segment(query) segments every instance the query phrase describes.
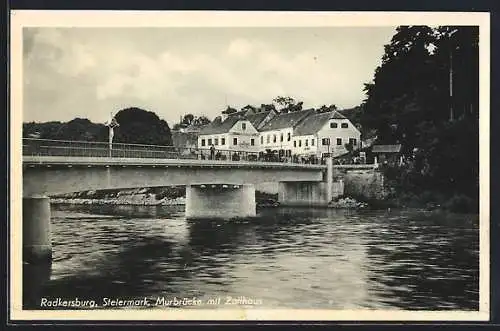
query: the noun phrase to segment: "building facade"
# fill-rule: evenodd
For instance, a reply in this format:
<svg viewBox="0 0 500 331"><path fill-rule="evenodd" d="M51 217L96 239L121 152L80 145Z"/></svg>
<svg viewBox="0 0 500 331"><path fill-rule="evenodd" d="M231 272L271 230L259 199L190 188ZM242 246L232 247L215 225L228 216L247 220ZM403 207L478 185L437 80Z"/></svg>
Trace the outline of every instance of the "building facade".
<svg viewBox="0 0 500 331"><path fill-rule="evenodd" d="M260 151L263 153L275 152L282 156L291 157L294 153L294 145L293 140L295 127L315 112L313 109L308 110L293 112L277 115L267 123L259 128L260 133Z"/></svg>
<svg viewBox="0 0 500 331"><path fill-rule="evenodd" d="M279 158L304 157L314 157L319 158L331 155L335 157L346 153L351 149L357 149L361 147L361 133L348 119L337 111L318 113L313 109L279 114L274 111L261 112L249 111L242 111L218 117L211 123L203 128L199 133L197 144L199 150L209 150L212 145L216 151L227 152L234 151L252 153L263 155L276 154Z"/></svg>
<svg viewBox="0 0 500 331"><path fill-rule="evenodd" d="M316 114L309 117L297 126L294 133L294 154L301 156L315 156L319 158L331 155L335 157L347 153L351 147L353 150L361 148L361 132L344 116L336 111L322 113Z"/></svg>

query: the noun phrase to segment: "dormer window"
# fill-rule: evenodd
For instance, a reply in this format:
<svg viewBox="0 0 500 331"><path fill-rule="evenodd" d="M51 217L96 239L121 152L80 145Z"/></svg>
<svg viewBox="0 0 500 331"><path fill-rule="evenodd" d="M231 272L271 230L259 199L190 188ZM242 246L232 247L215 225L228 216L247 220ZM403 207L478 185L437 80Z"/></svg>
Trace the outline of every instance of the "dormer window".
<svg viewBox="0 0 500 331"><path fill-rule="evenodd" d="M338 126L338 124L334 122L331 122L330 124L330 128L337 128Z"/></svg>

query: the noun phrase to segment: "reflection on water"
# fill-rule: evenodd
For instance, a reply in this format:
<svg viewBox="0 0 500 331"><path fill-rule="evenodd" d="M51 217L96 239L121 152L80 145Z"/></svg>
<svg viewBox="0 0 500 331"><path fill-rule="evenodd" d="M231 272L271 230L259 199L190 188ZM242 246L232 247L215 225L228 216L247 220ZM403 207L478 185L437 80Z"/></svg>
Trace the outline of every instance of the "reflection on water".
<svg viewBox="0 0 500 331"><path fill-rule="evenodd" d="M24 301L26 308L41 308L37 303L42 297L49 298L95 300L99 305L105 297L123 299L149 297L187 298L195 297L205 302L210 298L242 297L262 300L260 307L356 309L445 309L478 310L478 288L478 216L416 211L345 211L329 209L314 209L284 208L259 210L258 219L237 221L186 221L183 207L92 206L53 206L53 261L49 280L40 289L26 289L37 299Z"/></svg>

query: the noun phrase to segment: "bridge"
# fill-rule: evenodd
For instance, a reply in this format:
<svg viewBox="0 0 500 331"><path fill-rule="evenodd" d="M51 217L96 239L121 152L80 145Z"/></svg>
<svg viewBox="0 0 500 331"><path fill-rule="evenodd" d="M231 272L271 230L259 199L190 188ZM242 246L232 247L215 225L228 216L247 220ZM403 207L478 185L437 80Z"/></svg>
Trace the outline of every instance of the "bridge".
<svg viewBox="0 0 500 331"><path fill-rule="evenodd" d="M186 185L186 217L191 219L219 217L251 217L256 215L255 196L255 184L269 182L279 182L279 203L287 205L324 205L331 201L334 192L333 173L334 169L373 169L374 165L334 165L331 158L321 162L307 164L270 158L254 152L231 150L219 151L212 156L209 150L203 149L116 143L111 146L106 143L33 139L23 139L23 240L27 256L45 256L51 252L50 243L50 207L49 196L62 193L102 189L120 189L176 185Z"/></svg>

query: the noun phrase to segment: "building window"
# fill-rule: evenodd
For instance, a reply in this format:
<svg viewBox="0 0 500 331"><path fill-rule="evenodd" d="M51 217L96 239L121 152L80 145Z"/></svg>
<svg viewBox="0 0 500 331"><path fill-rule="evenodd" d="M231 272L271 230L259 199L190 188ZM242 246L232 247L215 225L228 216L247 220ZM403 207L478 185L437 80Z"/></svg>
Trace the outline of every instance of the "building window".
<svg viewBox="0 0 500 331"><path fill-rule="evenodd" d="M353 145L351 146L355 146L358 144L356 144L357 142L355 138L349 138L349 144Z"/></svg>
<svg viewBox="0 0 500 331"><path fill-rule="evenodd" d="M297 142L298 141L294 140L294 147L297 147Z"/></svg>
<svg viewBox="0 0 500 331"><path fill-rule="evenodd" d="M299 140L299 147L301 147L302 143L301 144L301 140Z"/></svg>
<svg viewBox="0 0 500 331"><path fill-rule="evenodd" d="M263 145L264 141L264 137L262 136L261 135L260 140L261 145Z"/></svg>
<svg viewBox="0 0 500 331"><path fill-rule="evenodd" d="M218 143L218 138L215 138L214 141L214 145L216 145L217 147Z"/></svg>
<svg viewBox="0 0 500 331"><path fill-rule="evenodd" d="M311 146L314 146L315 144L315 140L313 139L311 139Z"/></svg>
<svg viewBox="0 0 500 331"><path fill-rule="evenodd" d="M212 139L210 139L212 138L208 139L208 145L212 145Z"/></svg>
<svg viewBox="0 0 500 331"><path fill-rule="evenodd" d="M342 138L338 138L336 139L337 145L342 145Z"/></svg>
<svg viewBox="0 0 500 331"><path fill-rule="evenodd" d="M255 144L253 137L250 142L251 146L254 146Z"/></svg>
<svg viewBox="0 0 500 331"><path fill-rule="evenodd" d="M246 124L244 121L242 124L242 130L246 130Z"/></svg>
<svg viewBox="0 0 500 331"><path fill-rule="evenodd" d="M290 141L291 139L291 134L289 131L287 134L287 141Z"/></svg>
<svg viewBox="0 0 500 331"><path fill-rule="evenodd" d="M267 143L270 143L270 135L267 135Z"/></svg>
<svg viewBox="0 0 500 331"><path fill-rule="evenodd" d="M330 139L328 138L322 138L322 144L323 146L330 145Z"/></svg>
<svg viewBox="0 0 500 331"><path fill-rule="evenodd" d="M205 146L205 139L202 139L201 142L201 146Z"/></svg>
<svg viewBox="0 0 500 331"><path fill-rule="evenodd" d="M342 123L341 126L341 128L348 128L348 123Z"/></svg>
<svg viewBox="0 0 500 331"><path fill-rule="evenodd" d="M334 122L331 122L330 124L330 128L338 128L338 124Z"/></svg>
<svg viewBox="0 0 500 331"><path fill-rule="evenodd" d="M233 145L237 145L237 138L233 138Z"/></svg>
<svg viewBox="0 0 500 331"><path fill-rule="evenodd" d="M305 145L307 148L308 144L308 139L306 139L305 141Z"/></svg>
<svg viewBox="0 0 500 331"><path fill-rule="evenodd" d="M283 142L284 138L284 136L282 132L280 135L280 142Z"/></svg>
<svg viewBox="0 0 500 331"><path fill-rule="evenodd" d="M276 136L274 133L273 138L273 143L276 143Z"/></svg>
<svg viewBox="0 0 500 331"><path fill-rule="evenodd" d="M221 138L221 145L225 145L225 138Z"/></svg>

